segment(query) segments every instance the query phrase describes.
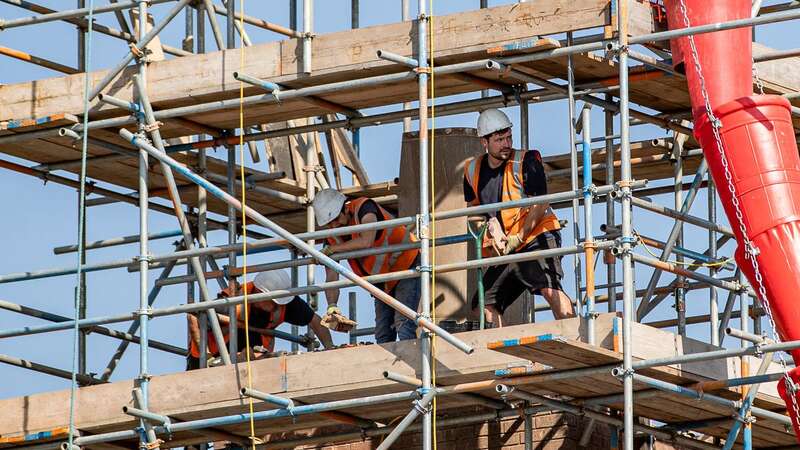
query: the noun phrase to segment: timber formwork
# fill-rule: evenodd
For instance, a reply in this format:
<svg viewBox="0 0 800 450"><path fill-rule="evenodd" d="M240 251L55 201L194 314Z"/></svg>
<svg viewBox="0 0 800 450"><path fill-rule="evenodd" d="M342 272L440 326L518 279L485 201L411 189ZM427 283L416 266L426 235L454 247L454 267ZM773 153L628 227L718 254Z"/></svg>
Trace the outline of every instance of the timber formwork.
<svg viewBox="0 0 800 450"><path fill-rule="evenodd" d="M202 294L200 303L158 308L148 307L148 284L142 286L140 311L79 321L77 326L141 344L141 377L112 383L82 373L77 397L74 445L90 448L177 447L217 440L249 445L249 419L244 363L150 378L146 365L149 347L182 354L185 350L147 339L146 321L192 311L208 311L209 326L216 331L214 308L243 302L242 297L211 301L205 280L229 281L243 271L235 263L237 209L235 144L282 138L306 140L305 153L295 155L296 176L244 167L248 180L248 220L268 230L247 243L251 251L292 246L350 278L336 286L357 285L375 293L370 283L413 277L422 278L422 310L407 312L421 324L420 340L281 356L252 362L255 434L266 448L331 445L361 439L385 449L418 415L421 447L430 449L435 430L429 404L435 396L442 427L484 423L520 414L527 419L544 411L561 411L591 420L583 439L588 439L595 421L624 431L624 448L632 450L634 434L649 435L687 448L788 447L796 442L775 387L781 369L768 364L772 353L800 346L797 342L775 344L759 336L762 311L742 279L711 276L667 262L671 254L702 263L720 263L716 248L733 236L729 227L687 214L706 174L702 153L692 137L686 81L664 58L669 36L657 2L586 0L528 2L429 18L422 0L416 20L313 36L313 1L305 0L302 33L248 16L237 32L233 20L227 21L227 50L197 54L153 41L163 18L156 18L154 32L122 35L135 48L115 69L90 73L91 98L88 124L82 123L84 73L0 87L0 152L31 163L0 160L1 167L76 188L81 165L80 138L87 137L89 176L108 187L89 189L106 200L139 204L144 225L148 208L177 215L182 230L156 237L182 236L185 242L172 254L148 255L148 232L98 246L139 241L141 253L129 259L84 265L81 272L128 267L146 281L147 271L164 269L151 297L165 284L188 282ZM531 103L566 100L570 106L571 149L545 158L550 195L521 201L519 206L548 202L558 208L571 207L576 241L554 251L432 265L429 254L428 77L435 77L437 99L487 89L483 98L436 104L436 116L467 113L489 107L521 106L523 149L528 146L527 112ZM309 204L319 184L317 146L307 145L316 133L350 131L356 149L360 128L407 120L419 119L420 214L395 221L420 229L421 267L415 270L361 279L314 250L314 240L350 230L314 231ZM580 318L450 335L430 321L430 273L470 270L503 262L584 254L586 262L575 272ZM63 445L68 424L69 391L0 400L0 446L49 448ZM760 90L799 101L800 63L794 54L754 45ZM687 223L709 230L708 251L687 250L675 231L664 242L633 234L630 209L634 206L674 219L673 231ZM369 196L397 210L398 180L371 182L355 156L347 165L359 179L356 186L342 189L349 196ZM712 300L707 317L687 317L681 304L688 289L730 291L721 314ZM5 301L2 307L56 323L0 331L1 338L73 328L75 322ZM235 32L245 37L247 26L259 26L288 35L288 40L247 45L244 66L238 70L241 48L234 48ZM190 1L170 2L172 18L184 9L233 17L236 2ZM655 274L644 290L637 291L632 269L634 261L677 276L673 282L661 287ZM792 3L762 7L752 24L795 20L800 14ZM73 274L77 267L0 275L3 284ZM675 295L677 319L647 323L646 315L667 296ZM629 127L642 123L667 129L670 137L631 142ZM607 111L604 133L591 133L589 109L576 110L580 101ZM608 202L605 234L597 236L591 220L592 201ZM718 350L732 317L745 318L730 334L748 343L740 349ZM435 220L472 215L512 206L496 205L436 212ZM712 338L706 344L686 337L686 324L708 321ZM606 294L599 296L593 259L598 252L607 256ZM206 247L205 228L228 228L229 246ZM47 12L25 2L5 1L44 14L37 19L0 20L1 29L47 20ZM314 264L314 259L295 259L247 268L247 272ZM71 373L4 356L3 361L65 378ZM366 115L361 110L413 101L420 107ZM146 48L181 56L153 63L137 57ZM657 205L645 196L674 191L675 209ZM310 279L289 292L312 295L328 286ZM143 331L123 333L103 326L137 319ZM661 249L661 260L632 252L638 242ZM193 277L169 279L172 266L192 263ZM138 8L140 18L147 18L146 2L126 2L112 8ZM82 21L89 11L81 10L48 19ZM227 160L206 156L205 149L228 147ZM244 130L239 130L240 82L244 82ZM307 345L307 337L280 332L278 337ZM597 315L599 302L615 312L622 299L621 313ZM218 47L224 47L221 28L211 20ZM31 62L70 73L40 58L28 58ZM274 293L250 296L255 303L280 295ZM231 258L227 270L217 268L216 258ZM353 24L357 29L359 1L353 0ZM431 331L438 337L437 352L431 353ZM615 219L613 202L621 204L622 216ZM677 326L677 335L655 328ZM437 235L435 245L449 245L447 239ZM207 220L206 211L228 219ZM182 208L197 209L188 219ZM152 198L174 201L168 207ZM634 424L634 416L652 422ZM525 434L525 449L534 444ZM306 118L326 116L320 123Z"/></svg>

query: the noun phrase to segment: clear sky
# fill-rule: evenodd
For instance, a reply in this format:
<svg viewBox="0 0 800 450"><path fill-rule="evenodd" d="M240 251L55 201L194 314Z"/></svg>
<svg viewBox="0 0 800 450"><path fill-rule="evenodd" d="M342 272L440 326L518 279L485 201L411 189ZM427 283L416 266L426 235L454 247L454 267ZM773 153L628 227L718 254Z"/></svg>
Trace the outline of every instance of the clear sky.
<svg viewBox="0 0 800 450"><path fill-rule="evenodd" d="M5 216L0 222L3 256L0 260L0 274L75 265L76 254L53 255L53 247L77 242L77 197L76 190L9 171L0 172L0 200ZM0 44L76 67L76 28L61 21L0 32ZM130 312L138 307L138 276L123 269L88 274L88 316L96 316ZM33 281L0 284L1 299L72 317L76 276L72 275ZM387 180L398 176L401 123L362 129L362 159L373 180ZM72 331L0 340L0 353L70 370ZM544 155L564 154L569 148L567 105L565 101L531 105L530 121L532 146L541 150ZM88 241L138 233L138 209L124 203L89 208L88 215ZM0 398L65 388L70 382L0 363ZM349 0L316 1L315 31L320 34L350 28ZM0 55L0 83L6 84L57 76L55 72ZM400 21L400 1L361 0L361 27ZM128 51L122 41L94 33L92 69L111 67ZM799 45L796 23L770 25L759 29L756 40L777 49L794 48ZM151 338L182 346L186 345L185 320L181 315L151 321ZM246 0L246 13L288 26L288 1ZM88 365L91 372L101 372L119 341L101 336L89 335ZM635 226L640 232L665 241L671 223L635 209ZM184 361L176 356L151 350L150 372L157 375L183 369ZM137 244L88 252L89 263L135 256L138 250ZM138 371L138 346L131 345L112 379L131 379ZM435 0L433 14L440 15L478 7L478 1ZM175 305L186 302L186 286L173 286L164 288L155 306ZM46 323L40 320L0 310L0 329ZM688 294L688 316L708 313L708 289ZM184 28L182 14L161 33L161 41L179 48ZM437 119L436 127L474 126L477 112ZM687 225L686 246L702 253L707 247L707 234ZM177 229L175 218L154 212L150 213L150 231ZM359 296L359 320L362 326L372 325L372 300L361 292ZM664 130L643 126L632 128L633 140L669 136ZM0 17L8 19L29 16L30 12L0 3ZM670 297L651 315L652 319L674 318L675 314ZM255 43L281 38L277 35L251 26L247 29ZM565 288L574 297L572 258L564 258ZM39 4L61 10L74 6L75 2L66 0L37 0ZM692 210L695 215L706 216L707 196L701 191ZM160 254L172 251L170 240L151 242L151 253ZM636 267L637 288L645 288L651 271L645 267ZM689 326L689 335L705 340L708 336L708 325ZM605 218L604 205L594 209L596 235ZM249 258L250 265L287 256L283 253ZM595 137L601 134L602 114L595 107L593 117ZM102 14L96 21L117 28L113 14ZM227 233L211 232L211 244L226 243ZM158 21L171 4L152 7ZM207 26L207 51L216 50L211 31ZM515 124L519 124L518 108L506 108ZM672 196L655 197L657 201L672 207ZM565 244L573 240L570 226L564 233ZM445 102L475 97L471 95L441 99ZM729 243L719 253L730 255L734 247ZM569 210L560 210L558 216L572 220ZM116 324L111 327L125 331L129 324ZM336 334L337 342L345 342L346 334ZM727 295L719 292L721 310ZM536 320L547 320L549 313L541 313ZM4 101L0 87L0 118ZM519 142L519 126L515 127L515 142ZM514 2L490 1L490 6ZM722 209L718 207L719 220L724 221ZM223 31L226 20L218 15ZM221 150L211 154L223 159ZM416 4L413 0L411 15L415 15ZM159 271L151 271L151 283ZM662 284L672 279L665 275ZM365 112L392 110L383 108Z"/></svg>

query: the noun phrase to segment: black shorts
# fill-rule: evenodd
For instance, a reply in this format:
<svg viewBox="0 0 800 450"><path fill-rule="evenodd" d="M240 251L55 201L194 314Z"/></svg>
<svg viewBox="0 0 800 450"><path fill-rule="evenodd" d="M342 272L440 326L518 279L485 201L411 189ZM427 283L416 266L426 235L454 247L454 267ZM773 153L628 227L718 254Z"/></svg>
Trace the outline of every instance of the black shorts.
<svg viewBox="0 0 800 450"><path fill-rule="evenodd" d="M541 289L546 288L563 290L560 282L563 276L560 257L542 259L494 266L485 269L483 278L485 305L492 305L502 314L526 289L535 294L539 294ZM559 248L561 244L561 237L558 231L541 233L535 241L516 253ZM478 294L473 295L472 303L473 309L479 307Z"/></svg>

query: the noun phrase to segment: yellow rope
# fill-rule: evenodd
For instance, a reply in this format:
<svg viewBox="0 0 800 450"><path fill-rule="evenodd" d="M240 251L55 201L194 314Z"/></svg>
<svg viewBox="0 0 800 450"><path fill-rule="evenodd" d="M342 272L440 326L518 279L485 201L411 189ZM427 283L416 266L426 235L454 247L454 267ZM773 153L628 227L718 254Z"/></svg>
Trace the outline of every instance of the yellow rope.
<svg viewBox="0 0 800 450"><path fill-rule="evenodd" d="M717 267L722 266L734 260L730 257L723 260L711 263L699 263L688 262L673 260L669 260L665 261L665 262L677 265L689 266L710 267ZM636 237L643 246L646 251L653 257L658 259L662 256L656 254L652 251L650 249L640 234L634 230L633 232Z"/></svg>
<svg viewBox="0 0 800 450"><path fill-rule="evenodd" d="M246 188L244 164L245 159L244 148L244 83L240 81L239 92L239 135L241 195L242 212L241 216L242 224L242 240L243 268L242 279L246 287L247 269L247 227L245 209L246 211ZM246 350L247 383L248 389L253 389L252 374L250 351L251 346L249 332L249 314L248 291L245 286L244 293L244 326ZM243 41L245 8L245 1L241 0L239 42L240 50L240 65L239 72L243 74L245 59L245 46ZM256 449L257 438L255 434L254 413L254 399L248 395L250 435L249 437L252 450Z"/></svg>
<svg viewBox="0 0 800 450"><path fill-rule="evenodd" d="M430 140L431 144L429 168L431 183L431 199L430 203L432 216L431 225L431 241L432 245L431 266L431 301L432 320L436 324L436 263L436 205L435 164L436 160L435 153L435 90L433 25L434 11L434 0L430 0L428 30L429 34L430 80L431 129ZM436 389L436 334L432 334L431 347L432 389ZM437 399L434 395L432 411L433 450L437 450L438 437L437 432Z"/></svg>

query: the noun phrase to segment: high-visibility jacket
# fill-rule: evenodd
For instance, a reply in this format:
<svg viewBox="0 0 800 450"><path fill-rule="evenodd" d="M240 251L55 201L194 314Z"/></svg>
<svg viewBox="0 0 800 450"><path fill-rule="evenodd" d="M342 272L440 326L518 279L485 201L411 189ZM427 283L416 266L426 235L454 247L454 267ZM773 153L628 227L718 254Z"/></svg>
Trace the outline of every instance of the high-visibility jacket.
<svg viewBox="0 0 800 450"><path fill-rule="evenodd" d="M523 163L526 150L516 150L511 158L505 162L502 185L501 202L513 201L528 197L524 192ZM500 210L500 215L505 234L509 236L520 232L529 211L528 207L521 208L517 207ZM486 160L486 154L472 158L465 166L465 178L473 190L474 197L470 205L475 206L480 205L480 194L478 190L481 165ZM561 228L558 218L550 208L527 235L523 237L523 246L533 242L537 236L547 231L559 230ZM484 237L484 253L488 254L491 250L488 233Z"/></svg>
<svg viewBox="0 0 800 450"><path fill-rule="evenodd" d="M419 249L409 249L409 250L386 253L358 258L350 259L349 263L353 271L360 276L366 276L410 269L419 254ZM378 248L419 241L407 226L398 226L391 228L377 230L372 247ZM347 202L344 207L351 218L348 226L359 224L359 211L363 204L370 199L362 197ZM378 220L389 220L395 217L376 203L379 215ZM344 242L341 236L334 236L327 239L330 246ZM398 281L390 281L385 284L385 291L390 293ZM354 233L349 238L356 239L359 235Z"/></svg>
<svg viewBox="0 0 800 450"><path fill-rule="evenodd" d="M275 304L275 308L272 312L268 312L261 309L255 308L250 304L248 304L249 315L248 319L250 327L265 329L275 329L283 323L284 323L286 310L285 305L281 305ZM207 333L208 351L210 356L219 356L219 349L211 329ZM243 328L244 324L244 305L236 305L237 327ZM269 335L260 334L260 345L266 348L271 348L274 338L273 336ZM245 284L244 288L248 294L253 294L262 293L250 282ZM200 354L199 350L194 341L190 341L190 354L194 357L199 358ZM227 326L222 326L224 340L227 344L230 339ZM220 293L220 297L230 297L232 290L230 286ZM236 295L242 295L244 291L240 291ZM257 344L250 341L251 346Z"/></svg>

